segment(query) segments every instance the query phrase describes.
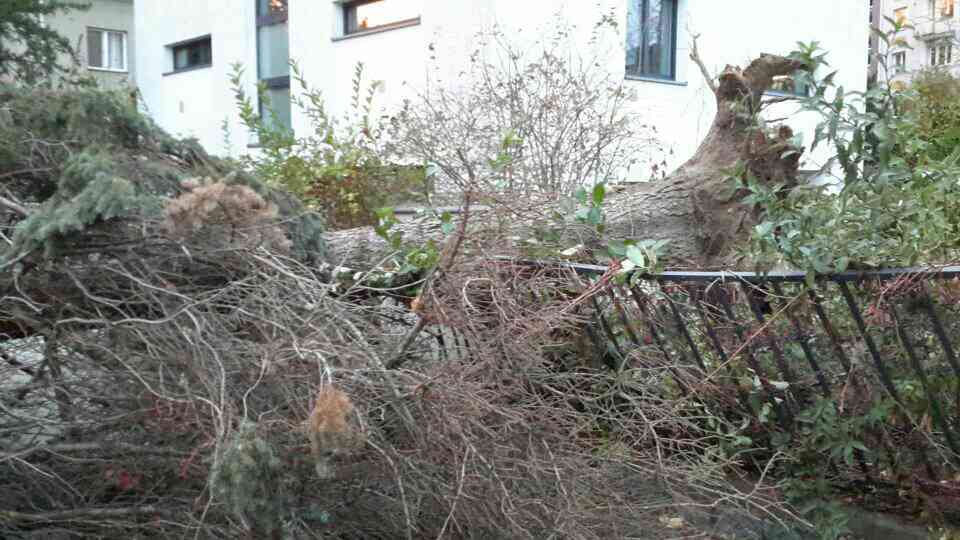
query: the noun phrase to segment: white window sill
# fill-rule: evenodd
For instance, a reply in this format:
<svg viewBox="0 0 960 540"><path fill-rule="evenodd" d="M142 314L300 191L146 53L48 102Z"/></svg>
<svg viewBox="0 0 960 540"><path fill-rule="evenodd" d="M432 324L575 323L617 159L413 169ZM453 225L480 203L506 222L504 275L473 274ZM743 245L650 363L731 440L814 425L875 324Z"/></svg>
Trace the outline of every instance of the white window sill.
<svg viewBox="0 0 960 540"><path fill-rule="evenodd" d="M416 26L421 24L421 17L418 17L387 24L365 30L339 36L333 37L330 41L337 42L377 34L394 30Z"/></svg>
<svg viewBox="0 0 960 540"><path fill-rule="evenodd" d="M98 67L87 66L88 71L93 71L113 73L121 73L125 74L128 73L128 69L114 69Z"/></svg>
<svg viewBox="0 0 960 540"><path fill-rule="evenodd" d="M689 84L685 81L682 81L653 77L630 74L625 74L625 80L634 81L656 83L677 86L686 86Z"/></svg>

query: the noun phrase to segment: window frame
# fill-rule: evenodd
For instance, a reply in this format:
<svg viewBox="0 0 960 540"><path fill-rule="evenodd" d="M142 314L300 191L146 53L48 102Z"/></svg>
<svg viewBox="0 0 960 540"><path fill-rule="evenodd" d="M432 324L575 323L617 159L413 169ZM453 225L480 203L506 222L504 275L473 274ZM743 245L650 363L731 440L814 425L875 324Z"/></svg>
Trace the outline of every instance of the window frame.
<svg viewBox="0 0 960 540"><path fill-rule="evenodd" d="M953 64L952 55L952 48L953 42L949 39L936 40L930 44L930 66L933 67L947 66ZM946 55L942 54L945 49Z"/></svg>
<svg viewBox="0 0 960 540"><path fill-rule="evenodd" d="M902 73L906 71L906 51L896 51L892 53L893 61L893 65L894 73Z"/></svg>
<svg viewBox="0 0 960 540"><path fill-rule="evenodd" d="M955 13L955 0L930 0L931 6L931 18L935 19L944 19L953 18Z"/></svg>
<svg viewBox="0 0 960 540"><path fill-rule="evenodd" d="M128 36L126 31L109 29L100 27L88 26L86 30L87 44L86 66L88 70L117 73L129 73L128 54ZM109 34L117 34L121 35L123 52L122 57L122 68L118 69L108 67L110 54L109 47ZM91 66L90 59L89 43L91 30L101 33L101 62L102 66Z"/></svg>
<svg viewBox="0 0 960 540"><path fill-rule="evenodd" d="M201 36L169 44L165 47L170 51L171 65L171 70L163 75L168 75L209 68L213 66L214 54L213 56L212 37L211 33ZM176 52L180 49L208 41L210 50L210 61L207 63L178 68L176 62Z"/></svg>
<svg viewBox="0 0 960 540"><path fill-rule="evenodd" d="M649 9L649 0L629 0L633 2L639 2L640 18L640 40L641 46L636 70L631 70L628 65L625 70L626 78L653 80L671 82L677 82L677 51L679 42L678 21L680 0L659 0L671 2L672 8L671 12L672 38L670 57L670 73L667 77L658 73L644 73L644 65L643 43L645 43L648 29L645 23ZM625 50L625 54L629 52Z"/></svg>
<svg viewBox="0 0 960 540"><path fill-rule="evenodd" d="M415 16L361 29L359 27L351 31L351 23L350 11L365 5L387 0L344 0L339 2L339 6L341 22L339 35L341 39L381 32L388 30L417 25L422 20L420 15ZM353 20L357 17L354 15Z"/></svg>

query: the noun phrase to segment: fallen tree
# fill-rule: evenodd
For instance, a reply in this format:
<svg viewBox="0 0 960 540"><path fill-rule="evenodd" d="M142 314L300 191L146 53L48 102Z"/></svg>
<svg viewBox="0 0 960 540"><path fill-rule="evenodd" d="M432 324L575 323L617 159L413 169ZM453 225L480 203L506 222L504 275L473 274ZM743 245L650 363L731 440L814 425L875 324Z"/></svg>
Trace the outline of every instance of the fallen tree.
<svg viewBox="0 0 960 540"><path fill-rule="evenodd" d="M694 449L717 436L682 415L689 405L674 403L660 389L656 371L640 378L651 391L637 396L644 414L621 414L612 403L595 399L596 389L619 383L617 372L555 370L555 351L587 316L574 313L561 276L502 276L496 266L449 268L435 294L464 301L466 320L436 320L426 329L403 304L353 295L318 269L315 218L277 191L157 129L122 95L89 90L30 93L9 89L0 118L0 174L5 179L0 352L0 537L27 538L63 530L75 535L228 538L309 537L414 538L427 537L606 538L636 535L663 525L658 516L678 488L724 491L726 457L700 466L691 452L655 457L665 438ZM494 284L487 295L505 308L497 313L457 295L459 279ZM779 501L766 490L744 500L743 509L776 514ZM451 346L441 325L457 331L474 346ZM617 437L600 436L607 417L616 418ZM389 369L400 347L414 361ZM544 304L534 296L552 290L552 300ZM651 431L651 419L664 428L662 436ZM571 399L593 405L572 408Z"/></svg>
<svg viewBox="0 0 960 540"><path fill-rule="evenodd" d="M775 77L791 75L805 67L798 59L763 54L743 69L728 65L715 79L707 72L694 47L692 55L716 98L717 112L711 127L693 157L663 179L629 186L613 194L605 204L604 238L611 239L644 239L669 241L665 261L672 267L712 268L736 265L734 248L742 243L757 220L753 207L743 202L745 191L732 189L728 178L738 165L743 165L743 177L748 175L765 186L794 186L797 182L798 163L803 149L794 146L793 133L788 126L766 127L760 118L765 93L771 86ZM504 242L530 237L534 228L561 207L561 192L492 190L490 180L477 172L488 158L465 149L472 142L446 135L468 131L462 126L447 126L459 122L457 114L435 112L448 101L425 96L427 112L402 114L400 123L407 125L401 146L425 161L446 160L437 164L440 174L461 190L471 191L490 211L475 213L470 225L472 238L496 238L496 253L507 255L519 253L517 242ZM372 227L328 232L323 236L328 248L328 261L364 269L386 257L392 248ZM394 231L415 242L442 238L441 226L433 216L395 225ZM595 243L600 238L590 229L569 223L558 234L567 239L566 245ZM546 172L517 164L531 158L519 150L507 158L508 165L492 173L508 177L521 167L527 175L555 174L552 167ZM556 146L561 146L564 130L545 134L557 138ZM426 119L420 126L415 123L418 118Z"/></svg>

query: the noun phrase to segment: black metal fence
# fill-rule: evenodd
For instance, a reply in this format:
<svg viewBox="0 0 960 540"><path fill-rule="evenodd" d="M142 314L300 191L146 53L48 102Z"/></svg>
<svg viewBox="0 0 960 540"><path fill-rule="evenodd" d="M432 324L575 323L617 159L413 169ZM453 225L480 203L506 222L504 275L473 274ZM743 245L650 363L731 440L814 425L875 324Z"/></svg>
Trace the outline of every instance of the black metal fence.
<svg viewBox="0 0 960 540"><path fill-rule="evenodd" d="M791 438L820 450L832 467L848 465L841 475L849 481L897 483L901 479L942 492L960 481L960 363L957 358L960 336L960 267L852 272L818 276L811 286L804 273L672 272L613 279L607 266L561 264L577 272L585 287L599 279L611 280L591 300L597 327L613 369L652 367L664 370L664 384L674 385L679 395L729 402L728 413L749 419L760 439Z"/></svg>

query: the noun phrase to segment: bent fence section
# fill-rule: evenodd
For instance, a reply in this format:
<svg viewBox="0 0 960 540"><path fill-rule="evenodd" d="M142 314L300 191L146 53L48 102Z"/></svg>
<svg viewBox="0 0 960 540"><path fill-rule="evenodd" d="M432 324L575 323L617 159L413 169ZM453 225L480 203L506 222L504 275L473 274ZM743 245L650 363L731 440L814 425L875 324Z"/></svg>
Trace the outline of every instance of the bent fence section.
<svg viewBox="0 0 960 540"><path fill-rule="evenodd" d="M511 264L558 267L576 271L582 290L601 279L609 282L591 297L598 335L602 333L609 367L616 369L660 367L680 395L701 395L729 401L728 413L749 419L759 440L806 444L843 468L837 476L856 485L908 481L930 495L960 499L959 486L960 458L960 267L852 272L818 276L813 287L808 287L805 273L671 272L612 280L608 267L512 260Z"/></svg>

